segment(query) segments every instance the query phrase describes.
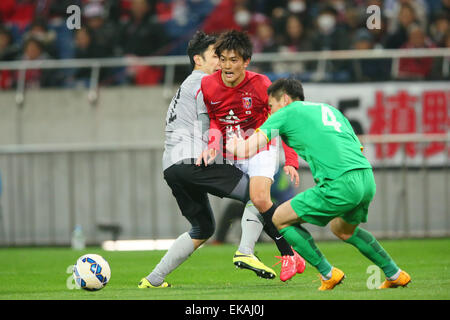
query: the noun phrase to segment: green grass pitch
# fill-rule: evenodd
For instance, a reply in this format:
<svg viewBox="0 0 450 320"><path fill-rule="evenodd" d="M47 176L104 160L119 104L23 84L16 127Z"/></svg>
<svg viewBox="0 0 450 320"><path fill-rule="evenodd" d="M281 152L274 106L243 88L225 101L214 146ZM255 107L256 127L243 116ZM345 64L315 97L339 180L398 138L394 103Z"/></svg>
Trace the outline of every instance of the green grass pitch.
<svg viewBox="0 0 450 320"><path fill-rule="evenodd" d="M76 251L66 248L0 248L0 300L81 300L85 299L106 300L243 300L306 300L310 299L407 300L450 300L450 239L427 239L423 240L398 240L380 241L401 268L405 269L412 277L412 282L408 287L386 290L369 290L366 283L372 274L367 273L367 269L372 263L364 257L353 247L342 242L318 242L318 245L331 263L346 272L346 278L342 284L329 292L318 292L319 281L316 270L308 264L304 273L285 283L278 279L270 280L257 278L252 271L235 269L231 259L237 246L231 245L213 246L208 244L198 250L166 279L174 287L165 289L137 289L137 282L149 273L166 251L107 252L93 246L83 251ZM96 253L105 257L110 264L112 272L111 282L103 289L95 292L67 288L68 267L74 263L78 257L86 253ZM277 261L273 256L278 254L275 245L270 243L258 243L256 249L259 256L269 267ZM280 264L273 268L279 273Z"/></svg>

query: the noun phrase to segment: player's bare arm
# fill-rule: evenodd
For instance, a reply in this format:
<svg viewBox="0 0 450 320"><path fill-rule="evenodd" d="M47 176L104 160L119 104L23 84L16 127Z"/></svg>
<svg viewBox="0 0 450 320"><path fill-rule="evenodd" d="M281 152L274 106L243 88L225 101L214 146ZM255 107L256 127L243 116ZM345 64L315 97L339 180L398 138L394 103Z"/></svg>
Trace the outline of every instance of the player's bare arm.
<svg viewBox="0 0 450 320"><path fill-rule="evenodd" d="M235 136L232 138L227 140L226 148L228 152L229 152L240 158L249 158L256 154L259 150L266 146L268 142L267 136L259 130L256 130L248 139L244 140Z"/></svg>
<svg viewBox="0 0 450 320"><path fill-rule="evenodd" d="M246 140L244 140L235 136L227 141L226 147L227 151L231 153L240 158L249 158L256 154L258 150L266 146L268 142L267 137L262 131L258 130ZM283 167L283 171L290 177L291 182L295 182L295 186L299 186L299 175L297 171L293 166L288 165Z"/></svg>

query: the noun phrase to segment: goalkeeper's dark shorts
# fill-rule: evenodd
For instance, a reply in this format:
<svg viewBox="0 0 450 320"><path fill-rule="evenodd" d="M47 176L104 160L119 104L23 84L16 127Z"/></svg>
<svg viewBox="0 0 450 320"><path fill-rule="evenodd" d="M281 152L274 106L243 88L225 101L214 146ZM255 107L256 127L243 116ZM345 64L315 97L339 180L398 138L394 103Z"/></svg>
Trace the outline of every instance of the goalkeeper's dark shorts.
<svg viewBox="0 0 450 320"><path fill-rule="evenodd" d="M222 198L228 198L237 200L246 203L249 201L249 176L235 166L228 164L215 164L196 166L195 163L196 159L186 159L164 170L164 178L171 189L183 216L185 216L193 227L189 233L193 239L207 239L213 235L215 228L215 223L213 214L207 194L210 194Z"/></svg>

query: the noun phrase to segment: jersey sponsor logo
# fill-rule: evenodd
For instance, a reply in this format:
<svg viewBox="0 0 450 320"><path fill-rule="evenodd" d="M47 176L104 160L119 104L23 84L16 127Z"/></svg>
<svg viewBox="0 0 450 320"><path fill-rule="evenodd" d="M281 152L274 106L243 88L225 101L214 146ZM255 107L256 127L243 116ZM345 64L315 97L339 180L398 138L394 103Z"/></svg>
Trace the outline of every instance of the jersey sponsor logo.
<svg viewBox="0 0 450 320"><path fill-rule="evenodd" d="M252 98L250 97L243 97L242 100L243 107L246 109L250 109L252 106Z"/></svg>
<svg viewBox="0 0 450 320"><path fill-rule="evenodd" d="M223 101L210 101L211 106L212 105L215 105L220 103Z"/></svg>
<svg viewBox="0 0 450 320"><path fill-rule="evenodd" d="M233 110L230 110L228 114L225 118L219 118L219 121L222 122L231 124L235 124L240 122L240 118L235 115Z"/></svg>

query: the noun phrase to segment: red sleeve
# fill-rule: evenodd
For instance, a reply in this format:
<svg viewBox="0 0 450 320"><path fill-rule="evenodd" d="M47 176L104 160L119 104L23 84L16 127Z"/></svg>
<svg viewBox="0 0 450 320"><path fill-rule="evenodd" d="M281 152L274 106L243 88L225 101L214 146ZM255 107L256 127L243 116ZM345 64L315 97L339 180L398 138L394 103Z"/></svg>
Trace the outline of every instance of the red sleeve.
<svg viewBox="0 0 450 320"><path fill-rule="evenodd" d="M262 85L260 95L262 97L264 97L264 103L266 106L267 114L270 114L271 110L268 104L268 96L267 91L268 87L272 84L270 80L267 76L263 75L262 76Z"/></svg>
<svg viewBox="0 0 450 320"><path fill-rule="evenodd" d="M282 145L284 150L286 162L285 160L285 166L291 166L298 170L299 166L298 156L296 152L290 147L287 145L286 145L284 141L282 141Z"/></svg>
<svg viewBox="0 0 450 320"><path fill-rule="evenodd" d="M266 89L267 91L268 87L273 83L271 81L267 76L263 75L263 80L264 86ZM266 95L267 93L267 92L266 90Z"/></svg>

